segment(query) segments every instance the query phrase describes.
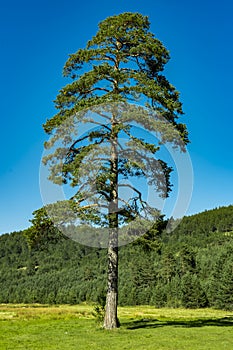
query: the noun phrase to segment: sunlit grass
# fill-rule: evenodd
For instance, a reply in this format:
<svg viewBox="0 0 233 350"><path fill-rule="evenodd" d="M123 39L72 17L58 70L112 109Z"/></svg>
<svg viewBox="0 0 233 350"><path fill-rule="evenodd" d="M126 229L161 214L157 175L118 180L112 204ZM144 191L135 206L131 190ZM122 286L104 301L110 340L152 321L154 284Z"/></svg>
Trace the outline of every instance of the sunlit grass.
<svg viewBox="0 0 233 350"><path fill-rule="evenodd" d="M36 349L40 350L53 349L76 349L80 350L97 349L103 350L107 349L120 350L127 349L152 350L212 350L233 349L233 312L227 312L219 310L207 309L190 310L182 309L157 309L148 306L124 307L119 307L119 316L122 327L112 332L103 330L93 317L93 306L85 304L72 306L64 305L55 306L41 305L18 305L8 304L0 306L0 349Z"/></svg>

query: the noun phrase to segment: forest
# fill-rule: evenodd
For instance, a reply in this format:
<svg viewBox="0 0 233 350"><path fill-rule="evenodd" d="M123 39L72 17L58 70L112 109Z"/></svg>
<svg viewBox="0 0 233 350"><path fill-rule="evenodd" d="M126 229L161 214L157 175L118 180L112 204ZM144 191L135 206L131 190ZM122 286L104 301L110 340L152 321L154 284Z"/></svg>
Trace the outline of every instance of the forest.
<svg viewBox="0 0 233 350"><path fill-rule="evenodd" d="M198 308L211 307L233 311L233 205L210 210L194 215L185 217L175 229L165 230L168 222L162 217L146 234L130 244L119 248L119 305L149 305L157 307L172 307ZM75 304L83 302L94 303L102 303L106 295L107 256L107 249L95 248L82 245L51 229L44 230L44 236L33 246L28 243L28 230L0 235L0 303L32 303L55 304Z"/></svg>

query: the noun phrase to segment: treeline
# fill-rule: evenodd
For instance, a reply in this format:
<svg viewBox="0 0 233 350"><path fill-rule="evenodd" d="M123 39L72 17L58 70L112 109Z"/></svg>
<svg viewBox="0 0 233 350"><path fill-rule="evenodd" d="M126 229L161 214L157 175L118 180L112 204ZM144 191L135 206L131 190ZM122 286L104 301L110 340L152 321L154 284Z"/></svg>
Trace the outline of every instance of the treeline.
<svg viewBox="0 0 233 350"><path fill-rule="evenodd" d="M126 246L120 247L119 276L119 305L149 304L158 307L184 307L188 308L211 307L233 310L233 205L208 211L199 214L184 218L176 229L171 232L164 230L167 221L162 221L154 226L147 234L136 241ZM105 296L107 256L105 249L86 247L63 236L57 236L55 240L49 231L42 244L37 244L30 250L24 232L15 232L0 236L0 303L44 303L55 304L66 303L73 304L83 302L96 302Z"/></svg>

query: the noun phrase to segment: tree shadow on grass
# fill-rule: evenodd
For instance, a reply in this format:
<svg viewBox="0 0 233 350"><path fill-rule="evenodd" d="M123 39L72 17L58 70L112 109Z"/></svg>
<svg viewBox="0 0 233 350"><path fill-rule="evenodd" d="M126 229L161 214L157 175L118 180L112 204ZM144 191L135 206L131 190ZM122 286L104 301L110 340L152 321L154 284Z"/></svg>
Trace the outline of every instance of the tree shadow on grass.
<svg viewBox="0 0 233 350"><path fill-rule="evenodd" d="M155 328L167 326L187 327L188 328L194 327L215 326L226 327L233 326L233 317L228 316L230 317L218 318L212 318L204 319L206 318L191 320L175 320L143 319L137 320L130 322L124 323L124 325L127 329L132 330L143 328Z"/></svg>

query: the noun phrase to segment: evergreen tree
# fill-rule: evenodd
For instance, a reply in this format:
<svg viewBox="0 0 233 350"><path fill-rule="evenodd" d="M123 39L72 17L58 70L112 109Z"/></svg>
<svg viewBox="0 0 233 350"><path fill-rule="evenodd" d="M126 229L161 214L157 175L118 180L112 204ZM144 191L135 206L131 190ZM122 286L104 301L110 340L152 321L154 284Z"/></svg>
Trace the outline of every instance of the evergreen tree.
<svg viewBox="0 0 233 350"><path fill-rule="evenodd" d="M187 272L182 278L181 283L182 299L182 303L184 307L189 308L198 308L207 306L208 304L207 298L204 291L203 290L197 276L197 275Z"/></svg>
<svg viewBox="0 0 233 350"><path fill-rule="evenodd" d="M172 248L165 248L162 254L161 261L161 266L159 274L164 283L169 283L171 280L174 275L175 277L176 271L176 261L174 256L174 252L170 249Z"/></svg>
<svg viewBox="0 0 233 350"><path fill-rule="evenodd" d="M162 73L164 66L169 61L169 53L163 45L149 30L150 24L148 18L138 13L124 13L106 19L100 23L98 32L87 44L85 48L71 54L64 68L64 76L69 77L71 82L62 88L55 101L58 113L44 124L44 130L52 136L45 146L53 152L44 158L44 163L50 166L50 179L57 184L67 183L77 190L67 205L70 217L75 213L81 222L95 223L95 227L106 227L108 247L108 280L104 328L109 329L117 327L118 275L118 261L119 227L130 223L143 216L149 220L156 218L157 210L143 199L143 193L137 188L126 182L120 181L135 177L144 177L165 198L171 190L170 177L171 168L161 159L155 157L159 147L138 135L132 125L134 123L149 131L159 133L161 143L169 142L184 151L188 139L185 125L177 122L178 117L183 114L179 94ZM84 135L71 140L66 132L67 128L75 133L76 124L90 123L96 127ZM126 200L121 194L122 187L134 192L132 196ZM147 106L146 110L137 104L133 106L126 102L138 102ZM55 149L57 140L61 140L63 146ZM121 143L122 135L128 142ZM92 110L91 116L87 111Z"/></svg>
<svg viewBox="0 0 233 350"><path fill-rule="evenodd" d="M45 249L45 248L48 244L49 243L56 243L63 238L63 237L60 231L55 227L53 222L50 218L45 208L43 207L33 212L34 218L31 220L32 226L25 230L24 230L23 234L26 238L27 241L30 248L41 248Z"/></svg>
<svg viewBox="0 0 233 350"><path fill-rule="evenodd" d="M216 301L215 303L218 308L228 310L233 310L233 260L231 255L230 259L226 259L224 266L223 264L223 269L220 276L219 277L217 293L216 297Z"/></svg>
<svg viewBox="0 0 233 350"><path fill-rule="evenodd" d="M192 273L193 272L195 271L196 265L195 254L192 248L186 244L182 244L180 248L179 255L180 272L184 275L185 274L188 272Z"/></svg>
<svg viewBox="0 0 233 350"><path fill-rule="evenodd" d="M154 288L152 297L151 298L151 302L154 306L158 308L165 307L167 302L167 285L166 285L160 281L158 281L155 288Z"/></svg>

